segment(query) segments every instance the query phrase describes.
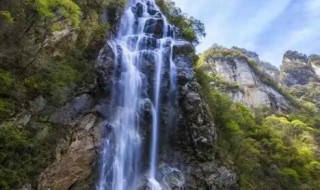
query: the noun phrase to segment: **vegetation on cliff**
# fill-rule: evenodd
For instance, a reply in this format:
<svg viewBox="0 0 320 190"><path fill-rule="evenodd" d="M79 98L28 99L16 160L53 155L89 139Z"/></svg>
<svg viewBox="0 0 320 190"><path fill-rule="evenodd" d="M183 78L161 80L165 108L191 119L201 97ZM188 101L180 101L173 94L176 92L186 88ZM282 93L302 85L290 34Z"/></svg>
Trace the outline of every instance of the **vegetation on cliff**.
<svg viewBox="0 0 320 190"><path fill-rule="evenodd" d="M170 23L175 26L179 30L178 33L178 37L182 38L194 44L195 45L199 44L199 42L200 38L206 36L205 27L203 23L193 17L190 17L183 13L180 8L176 7L175 2L171 0L156 0L157 5L159 6L161 10L165 15Z"/></svg>
<svg viewBox="0 0 320 190"><path fill-rule="evenodd" d="M40 171L52 161L55 147L59 139L70 136L65 126L58 125L50 121L50 110L61 107L73 97L80 90L95 82L94 62L100 49L104 44L106 38L116 31L126 0L27 0L15 1L5 0L0 3L0 122L0 144L1 148L0 161L0 189L15 189L27 183L36 186L36 178ZM180 37L197 44L199 40L198 35L205 35L204 26L201 22L191 17L187 17L170 1L160 1L158 3L168 17L170 22L179 28ZM29 111L37 98L44 99L46 103L46 113L33 113L29 116Z"/></svg>
<svg viewBox="0 0 320 190"><path fill-rule="evenodd" d="M297 110L289 114L278 113L274 112L268 108L263 108L251 110L239 103L234 102L230 99L218 89L211 89L210 82L219 80L216 76L209 75L204 69L208 56L218 56L223 58L232 57L247 59L242 53L225 49L212 49L202 54L196 67L197 79L201 85L207 101L218 129L218 156L228 164L234 165L238 171L241 189L312 189L319 186L320 176L320 156L318 152L320 132L319 127L320 122L316 113L308 111L304 109ZM253 61L246 60L256 67L254 69L259 77L264 77L277 89L276 83L271 80L269 76L262 72Z"/></svg>
<svg viewBox="0 0 320 190"><path fill-rule="evenodd" d="M94 62L99 51L108 35L115 31L119 19L126 2L125 0L95 0L91 1L79 0L27 0L17 1L5 0L0 2L0 113L0 144L1 148L0 161L0 189L16 189L27 183L35 184L34 179L39 173L53 158L54 146L58 139L65 136L64 127L53 124L48 120L49 109L53 109L64 104L76 94L78 88L82 88L94 83L95 78L94 67ZM46 102L46 114L33 115L30 122L25 125L20 123L18 115L31 108L33 100L38 97L44 98Z"/></svg>
<svg viewBox="0 0 320 190"><path fill-rule="evenodd" d="M296 96L298 92L298 89L304 89L307 87L302 87L297 89L287 88L283 85L279 85L279 81L275 81L264 69L264 68L259 65L256 60L246 55L242 52L235 48L229 49L217 45L210 48L203 53L200 57L197 67L207 68L206 62L207 64L210 59L226 59L233 60L235 59L242 60L248 64L252 70L255 75L265 84L273 88L288 100L292 106L299 110L303 110L311 114L315 114L318 110L316 108L316 103L314 100L318 92L317 87L318 82L312 86L315 87L314 91L304 91L307 93L303 97L300 93L300 97ZM219 84L223 83L222 88L227 88L231 89L234 88L238 88L236 84L226 83L217 75L213 77L213 81Z"/></svg>
<svg viewBox="0 0 320 190"><path fill-rule="evenodd" d="M125 4L127 0L23 0L19 1L5 0L0 2L0 150L0 190L15 189L27 183L36 186L36 178L54 157L55 146L59 138L65 138L70 131L64 126L52 123L49 119L48 110L62 106L75 95L78 89L82 88L94 83L95 76L94 69L94 62L99 51L104 44L104 40L115 31ZM320 127L320 119L317 114L314 101L320 94L319 85L315 83L290 90L282 88L264 72L257 64L255 60L246 56L240 51L221 48L213 48L203 53L196 66L197 79L201 86L218 130L217 156L224 160L226 165L234 165L239 175L241 189L313 189L320 186L320 158L319 151ZM240 88L238 84L225 82L217 75L210 75L204 71L205 63L209 56L217 58L236 58L245 60L252 68L256 75L265 83L271 86L287 98L297 109L289 113L274 112L267 108L262 108L251 110L239 103L233 102L220 90L223 88L236 89ZM205 33L204 25L200 21L186 15L169 0L155 0L170 22L177 27L179 36L196 45ZM35 99L41 97L47 102L46 113L37 113L33 115L25 114L33 104ZM212 81L221 88L216 90L209 87Z"/></svg>

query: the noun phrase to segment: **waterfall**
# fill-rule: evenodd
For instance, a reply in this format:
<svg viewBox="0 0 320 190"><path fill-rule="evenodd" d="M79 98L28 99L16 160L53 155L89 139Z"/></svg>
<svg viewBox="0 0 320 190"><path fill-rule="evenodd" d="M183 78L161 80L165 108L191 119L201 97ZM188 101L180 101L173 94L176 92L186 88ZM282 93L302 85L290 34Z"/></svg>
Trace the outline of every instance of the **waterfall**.
<svg viewBox="0 0 320 190"><path fill-rule="evenodd" d="M100 177L97 186L97 190L130 190L138 189L146 175L148 183L147 185L149 189L158 190L162 189L157 177L160 129L167 126L161 126L161 105L164 94L168 94L170 105L172 108L175 101L176 81L176 67L173 61L172 54L175 41L173 27L169 25L166 19L161 13L154 0L131 0L128 4L115 38L108 42L115 54L115 70L113 78L112 98L110 107L112 107L111 116L108 120L105 129L105 134L103 148L101 155ZM142 106L149 103L151 104L151 121L146 126L142 126L141 121ZM145 140L141 133L147 127L149 141ZM143 162L146 157L149 163L147 169L143 166ZM169 81L168 86L163 86L164 77L167 77ZM144 147L149 147L149 151L144 151ZM148 152L149 155L144 155Z"/></svg>

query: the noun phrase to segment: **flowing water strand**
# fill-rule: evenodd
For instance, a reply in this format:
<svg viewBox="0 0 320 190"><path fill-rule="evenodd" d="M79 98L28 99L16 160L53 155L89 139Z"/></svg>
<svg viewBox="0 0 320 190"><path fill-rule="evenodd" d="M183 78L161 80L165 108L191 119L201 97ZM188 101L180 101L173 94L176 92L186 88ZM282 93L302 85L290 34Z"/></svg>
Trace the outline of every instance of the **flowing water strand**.
<svg viewBox="0 0 320 190"><path fill-rule="evenodd" d="M133 190L138 189L145 171L141 171L142 165L141 155L142 153L142 138L139 132L141 128L139 114L141 101L146 98L152 100L152 118L150 138L151 142L150 146L150 151L148 181L148 186L153 190L160 190L161 186L157 179L157 174L159 143L159 133L161 113L162 82L164 71L168 69L170 77L170 91L175 91L176 85L176 68L172 59L172 51L174 40L172 33L172 28L168 23L166 19L161 13L153 0L131 0L127 6L123 16L119 27L117 36L109 42L115 54L115 72L111 104L113 111L111 118L107 121L106 132L101 157L100 176L97 186L97 190ZM153 76L149 76L151 72L141 69L141 65L146 55L154 60L153 64L154 70ZM148 89L144 86L146 75L150 78L154 78L154 84L151 84ZM146 96L146 91L154 92Z"/></svg>

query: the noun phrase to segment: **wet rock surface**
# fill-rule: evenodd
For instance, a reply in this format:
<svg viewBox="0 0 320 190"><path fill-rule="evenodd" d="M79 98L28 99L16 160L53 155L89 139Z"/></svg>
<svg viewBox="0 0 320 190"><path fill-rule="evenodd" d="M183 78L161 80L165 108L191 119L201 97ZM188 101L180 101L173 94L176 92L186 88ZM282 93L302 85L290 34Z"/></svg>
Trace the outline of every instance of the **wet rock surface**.
<svg viewBox="0 0 320 190"><path fill-rule="evenodd" d="M101 57L97 60L99 60L96 65L97 82L98 84L99 90L107 94L109 94L113 83L113 80L112 80L114 76L115 64L114 66L115 55L112 48L108 45L105 45L103 49L102 49L100 53Z"/></svg>
<svg viewBox="0 0 320 190"><path fill-rule="evenodd" d="M148 1L147 4L147 12L151 15L162 14L158 11L157 11L154 5L155 4L150 1Z"/></svg>
<svg viewBox="0 0 320 190"><path fill-rule="evenodd" d="M162 114L161 123L172 127L162 131L161 139L167 139L161 141L161 150L158 168L159 170L157 178L164 189L178 189L182 187L187 190L226 189L237 189L237 178L233 170L223 165L215 156L216 130L206 103L201 95L201 88L195 80L191 58L183 53L176 56L174 61L177 67L178 85L176 94L177 102L173 103L177 108L174 117L178 118L177 123L172 124L170 120L170 104L167 97L173 94L168 90L162 96ZM105 73L101 75L97 74L98 80L96 84L99 90L95 88L83 90L88 93L79 94L63 107L54 111L50 118L51 122L70 128L70 136L60 140L55 149L55 159L41 174L38 178L38 189L61 190L65 189L76 190L86 190L95 189L97 181L98 170L97 169L102 142L103 129L105 125L104 120L112 116L112 110L107 108L109 101L105 93L112 85L101 85L102 81L107 80L105 84L113 82L112 77ZM149 126L152 117L152 107L151 100L146 98L141 103L141 132L145 142L150 131ZM97 62L97 70L114 69L114 54L111 47L104 47L104 62ZM39 96L35 101L32 109L35 114L44 108L46 100ZM169 88L169 66L167 62L163 72L167 73L163 79L164 83L161 88ZM154 59L149 59L145 65L145 69L151 73L154 69ZM102 113L98 108L100 104L101 110L108 109ZM22 118L21 123L28 122ZM114 71L109 71L114 77ZM25 188L31 188L27 183ZM30 117L26 111L26 117Z"/></svg>
<svg viewBox="0 0 320 190"><path fill-rule="evenodd" d="M188 190L229 189L238 189L237 183L238 179L231 167L225 166L215 157L216 151L215 147L217 136L215 127L208 106L203 97L201 88L195 79L192 64L191 53L195 50L191 44L178 44L171 53L172 42L168 40L163 45L163 66L161 76L163 76L160 86L162 94L160 95L161 109L159 145L160 149L157 179L164 189L177 189L182 188ZM101 51L96 65L97 81L94 92L86 93L76 97L62 108L57 111L50 117L50 121L68 126L72 128L70 139L62 140L56 151L56 160L42 172L38 179L38 189L64 190L62 189L79 190L95 189L97 182L97 168L103 139L102 135L109 134L116 127L108 123L115 114L116 108L111 108L110 97L123 89L120 78L120 70L125 72L127 68L119 68L115 55L122 55L125 50L118 47L113 47L106 45ZM151 100L154 94L152 86L155 82L155 65L157 57L148 51L141 51L139 66L146 76L142 76L142 89L149 89L142 92L138 116L140 117L142 142L146 144L150 142L150 136L152 116L152 107ZM148 12L156 17L146 21L144 30L148 37L140 49L152 50L155 46L154 40L163 37L164 20L158 14L150 4L148 4ZM177 88L172 90L171 77L171 61L173 57L177 72ZM147 168L149 151L147 145L141 154L145 156L142 169ZM138 4L132 9L136 17L141 17L142 6ZM115 141L114 136L110 136L110 141ZM148 189L146 183L140 186ZM146 177L149 171L144 171Z"/></svg>
<svg viewBox="0 0 320 190"><path fill-rule="evenodd" d="M138 17L142 17L143 15L143 10L144 8L142 3L139 2L135 5L137 6L132 7L132 10L135 16Z"/></svg>
<svg viewBox="0 0 320 190"><path fill-rule="evenodd" d="M216 150L215 148L217 135L215 126L212 119L208 106L203 97L201 87L196 81L193 70L191 57L182 52L176 53L174 61L177 67L178 92L177 93L178 108L176 111L178 120L176 125L171 130L169 137L162 137L168 139L163 142L160 157L159 174L158 179L165 188L178 189L178 185L182 185L184 189L188 190L223 189L238 189L237 183L238 179L235 171L223 165L215 156ZM168 120L170 117L164 117L163 120ZM168 113L168 110L163 111ZM169 115L164 113L164 116ZM170 123L168 121L164 123Z"/></svg>
<svg viewBox="0 0 320 190"><path fill-rule="evenodd" d="M163 33L164 22L163 19L150 19L146 21L146 24L144 29L144 33L149 34L151 34L153 37L158 38L162 38L164 34Z"/></svg>

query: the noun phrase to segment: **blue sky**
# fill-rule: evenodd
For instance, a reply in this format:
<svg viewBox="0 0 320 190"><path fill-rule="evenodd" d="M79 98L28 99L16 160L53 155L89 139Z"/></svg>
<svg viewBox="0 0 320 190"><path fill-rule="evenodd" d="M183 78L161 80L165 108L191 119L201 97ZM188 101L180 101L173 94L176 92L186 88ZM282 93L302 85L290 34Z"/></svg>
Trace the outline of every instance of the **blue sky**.
<svg viewBox="0 0 320 190"><path fill-rule="evenodd" d="M277 66L281 64L283 55L286 50L296 50L303 53L310 54L315 53L320 55L320 0L195 0L174 0L179 8L184 12L200 20L205 24L207 34L206 38L202 39L202 43L197 48L198 52L202 52L215 43L228 47L236 46L245 48L257 52L262 60L268 61Z"/></svg>

